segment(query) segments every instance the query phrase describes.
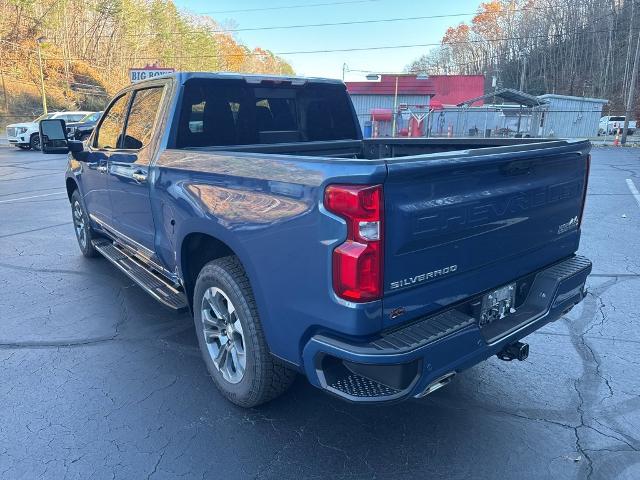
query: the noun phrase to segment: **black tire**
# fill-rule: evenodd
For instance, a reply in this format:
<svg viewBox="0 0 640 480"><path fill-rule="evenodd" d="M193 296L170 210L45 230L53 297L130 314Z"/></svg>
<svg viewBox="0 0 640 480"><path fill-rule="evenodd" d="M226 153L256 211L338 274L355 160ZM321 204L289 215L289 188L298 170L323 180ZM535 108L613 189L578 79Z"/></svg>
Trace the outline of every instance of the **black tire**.
<svg viewBox="0 0 640 480"><path fill-rule="evenodd" d="M18 148L22 150L30 150L31 148L31 146L29 145L17 145Z"/></svg>
<svg viewBox="0 0 640 480"><path fill-rule="evenodd" d="M79 247L83 255L88 258L94 258L100 255L93 246L92 241L96 236L90 226L89 217L81 200L78 190L75 190L71 197L71 203L72 219Z"/></svg>
<svg viewBox="0 0 640 480"><path fill-rule="evenodd" d="M236 256L230 256L215 260L205 265L198 276L194 291L194 320L199 346L207 368L217 388L228 400L242 407L254 407L276 398L287 390L295 378L296 373L270 354L263 332L255 300L246 273ZM215 364L210 351L213 341L207 342L205 338L205 323L203 319L203 304L206 292L210 292L214 289L221 292L235 307L234 319L240 322L242 343L246 364L240 380L234 383L225 378L220 368ZM229 335L227 330L227 338L233 338L234 332Z"/></svg>
<svg viewBox="0 0 640 480"><path fill-rule="evenodd" d="M35 133L31 135L30 140L30 148L33 150L38 151L41 149L40 144L40 135L37 133Z"/></svg>

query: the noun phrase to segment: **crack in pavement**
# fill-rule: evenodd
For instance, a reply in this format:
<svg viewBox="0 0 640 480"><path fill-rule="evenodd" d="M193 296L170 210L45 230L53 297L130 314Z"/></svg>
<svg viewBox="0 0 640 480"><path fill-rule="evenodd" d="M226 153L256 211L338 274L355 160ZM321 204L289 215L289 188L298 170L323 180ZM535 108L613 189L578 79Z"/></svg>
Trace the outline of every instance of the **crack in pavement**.
<svg viewBox="0 0 640 480"><path fill-rule="evenodd" d="M53 341L41 340L20 341L16 342L4 340L0 340L0 350L41 349L56 348L54 349L91 346L114 341L126 341L130 342L143 341L147 341L167 345L166 338L193 328L191 322L181 322L178 316L178 323L166 329L166 324L152 325L147 328L140 329L133 334L127 337L121 337L121 328L130 321L129 311L126 303L125 290L136 285L132 282L131 284L120 286L116 297L120 312L118 316L118 320L114 325L112 334L80 339L62 339ZM157 334L157 332L164 330L161 334Z"/></svg>
<svg viewBox="0 0 640 480"><path fill-rule="evenodd" d="M0 239L5 238L17 236L25 234L44 230L59 227L65 225L69 225L73 223L70 221L62 223L31 229L18 232L9 233L9 234L0 235Z"/></svg>
<svg viewBox="0 0 640 480"><path fill-rule="evenodd" d="M34 189L21 191L19 192L6 193L0 194L0 197L4 197L8 196L19 195L27 193L39 192L51 190L60 190L60 186L55 186L57 187L44 188Z"/></svg>
<svg viewBox="0 0 640 480"><path fill-rule="evenodd" d="M45 174L42 174L34 175L23 177L16 178L0 179L0 182L18 181L22 180L26 180L45 176L51 176L50 172Z"/></svg>
<svg viewBox="0 0 640 480"><path fill-rule="evenodd" d="M0 268L26 272L40 273L51 274L62 274L77 275L94 277L97 276L103 276L107 277L112 278L111 274L93 271L89 271L61 269L53 269L36 267L32 267L22 266L4 263L0 263Z"/></svg>
<svg viewBox="0 0 640 480"><path fill-rule="evenodd" d="M589 480L594 473L594 463L588 452L593 450L586 448L580 430L589 429L601 433L587 423L588 409L615 395L608 378L606 378L601 369L599 356L587 340L586 334L593 328L591 324L597 316L601 316L603 322L607 319L604 310L604 303L601 299L603 294L613 287L626 280L615 277L596 287L591 289L583 301L583 311L577 320L564 319L569 328L571 341L582 362L583 371L582 376L573 380L573 386L578 398L578 403L576 407L580 420L580 424L574 427L577 451L586 458L586 471L578 474ZM598 391L600 386L605 386L608 391L608 396L600 399Z"/></svg>

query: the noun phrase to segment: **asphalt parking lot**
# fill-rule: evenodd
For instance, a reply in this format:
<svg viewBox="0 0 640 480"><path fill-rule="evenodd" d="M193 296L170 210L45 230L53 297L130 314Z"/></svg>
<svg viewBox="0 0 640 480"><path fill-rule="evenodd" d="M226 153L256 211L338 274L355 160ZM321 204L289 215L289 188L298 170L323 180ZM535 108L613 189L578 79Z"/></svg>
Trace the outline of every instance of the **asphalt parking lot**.
<svg viewBox="0 0 640 480"><path fill-rule="evenodd" d="M633 197L629 183L640 190L640 148L594 148L581 252L595 263L586 300L569 315L527 338L531 351L528 361L506 363L494 358L457 376L452 384L424 399L383 407L354 406L329 397L299 378L287 395L259 409L244 410L229 404L217 393L200 358L190 317L166 311L103 259L88 260L79 255L63 181L66 157L0 148L0 479L278 478L399 479L417 478L640 479L640 200Z"/></svg>

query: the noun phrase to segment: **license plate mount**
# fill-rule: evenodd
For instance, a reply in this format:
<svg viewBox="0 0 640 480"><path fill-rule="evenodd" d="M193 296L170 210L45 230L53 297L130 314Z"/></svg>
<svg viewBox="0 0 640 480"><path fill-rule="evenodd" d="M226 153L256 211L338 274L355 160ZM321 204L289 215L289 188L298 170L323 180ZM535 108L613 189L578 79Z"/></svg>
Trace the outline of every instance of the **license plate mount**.
<svg viewBox="0 0 640 480"><path fill-rule="evenodd" d="M479 321L481 327L502 319L511 314L515 313L515 303L516 283L511 283L486 294L483 296Z"/></svg>

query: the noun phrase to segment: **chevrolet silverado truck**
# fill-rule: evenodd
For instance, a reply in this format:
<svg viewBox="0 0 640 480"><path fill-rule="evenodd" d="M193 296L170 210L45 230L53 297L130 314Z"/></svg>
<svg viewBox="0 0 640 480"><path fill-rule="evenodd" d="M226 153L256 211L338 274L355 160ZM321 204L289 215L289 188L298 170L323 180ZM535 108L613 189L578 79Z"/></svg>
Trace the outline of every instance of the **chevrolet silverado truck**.
<svg viewBox="0 0 640 480"><path fill-rule="evenodd" d="M82 253L88 257L103 256L169 309L191 311L201 354L216 387L232 402L249 408L272 399L284 392L300 371L313 385L339 398L360 403L389 402L424 396L449 383L456 374L494 355L504 360L523 360L529 353L523 337L557 319L582 300L591 262L577 255L590 162L588 141L529 139L363 139L352 103L342 82L325 79L202 73L178 73L130 85L113 98L87 143L68 140L60 119L40 122L45 152L70 152L66 182L76 236Z"/></svg>

